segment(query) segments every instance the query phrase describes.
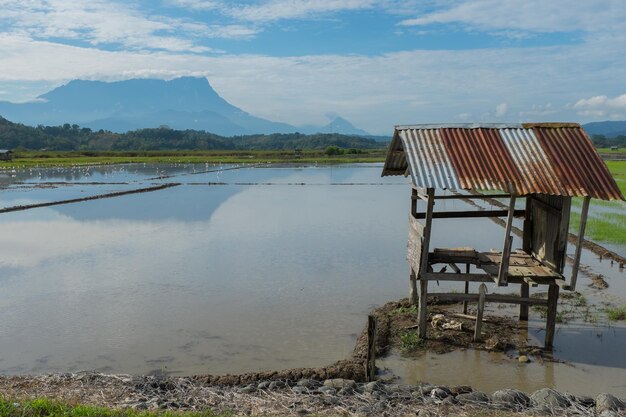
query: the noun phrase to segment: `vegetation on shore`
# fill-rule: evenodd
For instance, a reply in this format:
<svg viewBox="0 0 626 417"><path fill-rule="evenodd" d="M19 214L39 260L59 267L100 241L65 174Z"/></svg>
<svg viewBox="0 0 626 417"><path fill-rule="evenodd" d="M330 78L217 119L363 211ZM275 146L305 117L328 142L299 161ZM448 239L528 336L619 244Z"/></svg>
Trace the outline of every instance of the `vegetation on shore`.
<svg viewBox="0 0 626 417"><path fill-rule="evenodd" d="M18 402L0 398L0 417L228 417L236 415L231 413L215 413L209 410L200 412L194 411L138 411L130 409L115 409L96 406L80 405L72 405L48 399L37 399Z"/></svg>

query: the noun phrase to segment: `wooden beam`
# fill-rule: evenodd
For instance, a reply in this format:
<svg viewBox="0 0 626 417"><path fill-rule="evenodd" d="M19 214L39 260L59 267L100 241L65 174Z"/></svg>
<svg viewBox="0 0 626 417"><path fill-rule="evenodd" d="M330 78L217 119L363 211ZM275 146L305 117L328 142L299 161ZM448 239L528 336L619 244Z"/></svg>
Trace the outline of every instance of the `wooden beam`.
<svg viewBox="0 0 626 417"><path fill-rule="evenodd" d="M484 282L489 283L493 282L493 278L490 274L470 273L465 274L447 273L441 273L429 272L422 275L422 279L433 281L445 281L466 282L470 281L475 282Z"/></svg>
<svg viewBox="0 0 626 417"><path fill-rule="evenodd" d="M515 208L515 203L516 199L515 195L511 195L509 203L508 213L505 231L504 244L497 282L498 286L506 285L508 278L508 272L511 249L513 237L511 235L511 231Z"/></svg>
<svg viewBox="0 0 626 417"><path fill-rule="evenodd" d="M516 295L496 294L485 294L485 302L511 304L522 304L546 306L548 302L548 299L529 297L520 297ZM471 301L477 301L479 295L474 293L467 294L459 293L428 293L426 298L431 299L435 298L442 301L462 301L466 300Z"/></svg>
<svg viewBox="0 0 626 417"><path fill-rule="evenodd" d="M422 254L421 259L420 271L418 271L418 275L420 275L427 272L428 268L429 250L430 241L432 229L432 224L434 204L434 189L430 187L427 191L428 197L426 212L424 217L425 221L424 226L424 231L422 247Z"/></svg>
<svg viewBox="0 0 626 417"><path fill-rule="evenodd" d="M588 211L590 203L590 197L586 196L583 201L583 205L581 211L581 215L575 254L572 269L572 273L569 286L568 287L571 291L575 290L580 261L584 239L584 237L586 226Z"/></svg>
<svg viewBox="0 0 626 417"><path fill-rule="evenodd" d="M417 213L417 204L418 194L416 189L412 189L411 204L411 213L414 217Z"/></svg>
<svg viewBox="0 0 626 417"><path fill-rule="evenodd" d="M426 338L427 300L428 280L423 278L423 275L428 272L429 260L429 248L432 229L432 224L434 204L434 198L435 192L434 188L427 188L427 194L428 198L425 216L423 241L422 244L422 255L420 261L420 270L417 271L420 285L418 311L419 321L419 335L421 339Z"/></svg>
<svg viewBox="0 0 626 417"><path fill-rule="evenodd" d="M458 194L454 195L443 195L434 197L436 200L455 199L479 199L500 198L510 198L510 194L504 194L482 195L469 195Z"/></svg>
<svg viewBox="0 0 626 417"><path fill-rule="evenodd" d="M507 210L483 210L479 211L459 211L437 212L433 213L432 218L435 219L460 218L477 218L500 217L508 217L509 211ZM514 217L525 217L525 210L520 209L513 212ZM416 214L415 219L426 219L426 213L421 212Z"/></svg>

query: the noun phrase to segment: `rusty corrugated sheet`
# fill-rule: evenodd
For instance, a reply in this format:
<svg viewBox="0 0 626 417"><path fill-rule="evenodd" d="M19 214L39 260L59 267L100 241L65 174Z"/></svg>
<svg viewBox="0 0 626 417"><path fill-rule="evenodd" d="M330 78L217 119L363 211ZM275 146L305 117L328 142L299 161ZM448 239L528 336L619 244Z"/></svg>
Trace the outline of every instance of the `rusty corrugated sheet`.
<svg viewBox="0 0 626 417"><path fill-rule="evenodd" d="M422 125L397 127L386 161L383 175L398 175L408 168L415 184L420 187L450 189L502 190L520 195L536 193L541 194L569 196L589 196L606 200L624 199L610 173L580 125L568 123L552 123L548 124L506 125Z"/></svg>
<svg viewBox="0 0 626 417"><path fill-rule="evenodd" d="M551 165L550 161L540 144L532 130L519 128L508 128L506 129L501 129L499 133L515 164L521 172L520 184L519 185L520 194L537 193L559 195L566 195L565 191L562 187L559 178Z"/></svg>
<svg viewBox="0 0 626 417"><path fill-rule="evenodd" d="M605 163L598 154L589 138L582 128L566 127L555 128L542 126L533 126L532 129L540 142L566 191L567 195L586 196L606 200L624 199Z"/></svg>
<svg viewBox="0 0 626 417"><path fill-rule="evenodd" d="M498 189L513 192L520 189L521 176L499 134L498 129L488 128L464 129L458 128L441 128L441 135L443 142L458 175L463 189L472 189L481 190Z"/></svg>
<svg viewBox="0 0 626 417"><path fill-rule="evenodd" d="M402 141L406 154L413 182L417 187L428 188L451 189L456 190L460 188L457 175L450 160L449 154L445 149L441 138L439 129L425 129L413 130L402 130L399 135Z"/></svg>

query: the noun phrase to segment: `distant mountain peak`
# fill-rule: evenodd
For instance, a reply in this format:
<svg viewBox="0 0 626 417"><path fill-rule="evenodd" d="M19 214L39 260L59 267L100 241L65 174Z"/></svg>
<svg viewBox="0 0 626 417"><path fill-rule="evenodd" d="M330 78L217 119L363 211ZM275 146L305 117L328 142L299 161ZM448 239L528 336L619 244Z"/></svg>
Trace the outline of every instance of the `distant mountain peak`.
<svg viewBox="0 0 626 417"><path fill-rule="evenodd" d="M322 128L322 133L335 133L348 134L370 136L370 133L356 127L350 122L346 119L340 116L336 116L332 121Z"/></svg>

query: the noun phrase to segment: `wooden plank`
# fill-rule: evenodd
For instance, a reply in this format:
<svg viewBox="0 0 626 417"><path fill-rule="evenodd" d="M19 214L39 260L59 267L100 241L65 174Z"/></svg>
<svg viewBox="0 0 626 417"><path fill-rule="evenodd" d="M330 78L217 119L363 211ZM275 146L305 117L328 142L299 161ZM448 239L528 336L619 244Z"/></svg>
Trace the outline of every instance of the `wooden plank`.
<svg viewBox="0 0 626 417"><path fill-rule="evenodd" d="M421 223L410 215L409 218L409 231L407 247L407 258L410 268L412 268L416 274L419 274L421 266L422 250L422 246L424 227Z"/></svg>
<svg viewBox="0 0 626 417"><path fill-rule="evenodd" d="M512 195L509 202L508 213L505 230L505 234L502 255L498 274L497 285L499 286L506 285L508 276L509 260L511 253L511 249L513 237L511 235L511 231L515 208L516 197Z"/></svg>
<svg viewBox="0 0 626 417"><path fill-rule="evenodd" d="M532 238L532 207L533 196L527 196L526 201L526 208L525 206L526 213L523 225L522 248L524 252L530 254L532 250L531 244Z"/></svg>
<svg viewBox="0 0 626 417"><path fill-rule="evenodd" d="M477 314L474 334L473 341L476 342L480 341L481 337L482 320L483 318L485 299L487 288L484 283L480 285L479 290L478 301Z"/></svg>
<svg viewBox="0 0 626 417"><path fill-rule="evenodd" d="M583 205L581 211L581 215L575 254L574 257L572 269L572 273L569 286L567 287L572 291L574 291L576 287L577 276L578 274L583 244L590 201L590 197L586 196L583 201Z"/></svg>
<svg viewBox="0 0 626 417"><path fill-rule="evenodd" d="M559 292L559 287L556 285L549 285L547 305L548 305L546 323L546 330L544 344L546 348L550 348L554 346L553 345L555 330L557 311L557 307Z"/></svg>
<svg viewBox="0 0 626 417"><path fill-rule="evenodd" d="M416 189L412 189L411 204L411 212L410 212L414 217L417 213L417 204L418 194Z"/></svg>
<svg viewBox="0 0 626 417"><path fill-rule="evenodd" d="M461 272L460 268L454 263L452 262L448 263L448 264L455 273L461 273Z"/></svg>
<svg viewBox="0 0 626 417"><path fill-rule="evenodd" d="M479 211L455 211L439 212L433 213L433 218L436 219L459 218L477 218L500 217L507 217L509 212L506 210L483 210ZM525 217L525 210L520 209L513 212L514 217ZM425 213L417 213L416 218L421 219L427 218Z"/></svg>
<svg viewBox="0 0 626 417"><path fill-rule="evenodd" d="M376 334L377 322L376 317L372 315L368 315L367 338L367 342L368 348L366 354L366 380L370 382L375 380L376 376L376 368L375 364L376 356Z"/></svg>
<svg viewBox="0 0 626 417"><path fill-rule="evenodd" d="M521 303L520 305L519 318L520 321L528 321L529 311L529 305L527 304ZM527 283L522 283L520 287L520 294L521 298L529 298L529 284Z"/></svg>

